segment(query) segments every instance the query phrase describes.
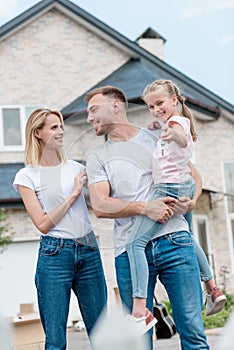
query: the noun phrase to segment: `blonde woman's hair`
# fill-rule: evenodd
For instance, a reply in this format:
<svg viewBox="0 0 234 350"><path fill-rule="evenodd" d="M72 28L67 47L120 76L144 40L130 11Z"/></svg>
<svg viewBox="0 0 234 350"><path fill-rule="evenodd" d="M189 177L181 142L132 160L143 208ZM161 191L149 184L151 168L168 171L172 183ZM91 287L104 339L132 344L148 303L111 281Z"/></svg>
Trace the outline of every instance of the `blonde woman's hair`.
<svg viewBox="0 0 234 350"><path fill-rule="evenodd" d="M25 137L26 141L24 159L26 165L30 164L34 167L39 167L42 154L41 156L41 148L40 143L38 139L35 135L35 131L38 129L42 129L44 126L48 115L53 114L59 117L61 124L64 125L62 114L58 111L45 108L38 108L31 113L27 121L25 132ZM60 161L66 161L66 158L64 154L62 149L58 149L57 154Z"/></svg>
<svg viewBox="0 0 234 350"><path fill-rule="evenodd" d="M143 99L145 99L146 95L155 91L160 87L163 87L167 92L170 96L176 95L178 100L177 105L178 112L184 117L188 118L190 121L190 131L193 141L197 141L197 136L194 123L193 117L191 112L189 108L186 106L185 101L185 97L181 94L180 90L176 84L173 81L169 80L165 80L161 79L163 80L157 80L150 84L146 86L146 87L143 92Z"/></svg>

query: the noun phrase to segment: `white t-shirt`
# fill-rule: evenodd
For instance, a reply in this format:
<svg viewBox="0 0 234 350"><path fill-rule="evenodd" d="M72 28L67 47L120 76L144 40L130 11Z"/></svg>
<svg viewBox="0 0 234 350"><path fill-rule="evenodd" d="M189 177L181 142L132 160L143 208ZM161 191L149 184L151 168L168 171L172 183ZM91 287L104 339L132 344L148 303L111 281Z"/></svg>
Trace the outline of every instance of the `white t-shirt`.
<svg viewBox="0 0 234 350"><path fill-rule="evenodd" d="M21 185L30 188L35 192L45 214L48 213L60 205L71 193L74 187L74 178L80 171L83 167L81 164L72 160L70 160L56 166L50 167L40 166L36 168L29 165L19 170L16 175L13 184L14 188L18 191L17 185ZM82 192L72 206L64 216L59 223L58 223L46 234L49 236L74 239L81 237L92 231L92 229L85 200Z"/></svg>
<svg viewBox="0 0 234 350"><path fill-rule="evenodd" d="M185 181L189 179L191 170L188 166L188 162L190 161L192 155L193 149L193 142L192 137L190 131L190 123L189 119L181 116L173 116L167 121L166 126L171 122L175 122L180 125L183 129L187 139L187 146L184 148L178 146L176 142L173 141L169 143L165 142L165 143L159 141L155 149L153 157L153 178L155 184L166 183L180 183Z"/></svg>
<svg viewBox="0 0 234 350"><path fill-rule="evenodd" d="M108 181L110 185L110 197L119 198L126 201L149 201L152 195L153 188L152 165L152 159L157 140L161 130L150 131L146 129L140 129L138 134L130 140L125 142L119 142L109 141L99 146L89 155L86 166L89 180L89 185L102 181ZM127 242L127 234L135 220L136 216L131 217L121 218L114 219L114 229L113 236L115 248L115 257L125 251L125 245ZM174 215L157 233L154 238L173 232L185 230L188 231L188 226L186 221L182 215Z"/></svg>

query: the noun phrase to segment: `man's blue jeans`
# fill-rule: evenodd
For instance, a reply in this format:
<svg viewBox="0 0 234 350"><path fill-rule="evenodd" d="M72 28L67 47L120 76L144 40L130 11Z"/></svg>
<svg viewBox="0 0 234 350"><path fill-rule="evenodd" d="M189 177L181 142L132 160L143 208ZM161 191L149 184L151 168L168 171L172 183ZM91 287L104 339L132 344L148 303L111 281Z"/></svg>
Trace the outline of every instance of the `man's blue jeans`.
<svg viewBox="0 0 234 350"><path fill-rule="evenodd" d="M40 245L35 280L37 291L40 316L46 337L45 350L61 350L66 348L66 330L71 290L73 290L78 300L79 306L86 328L89 335L99 316L105 307L107 302L107 297L106 284L100 254L93 231L82 238L77 240L56 238L46 236L42 236Z"/></svg>
<svg viewBox="0 0 234 350"><path fill-rule="evenodd" d="M152 312L153 306L153 298L157 277L158 277L166 289L171 303L176 329L180 336L181 344L182 349L193 350L209 349L204 331L201 314L202 308L202 295L199 274L198 264L194 249L192 236L187 232L177 232L160 237L149 242L145 250L149 268L148 296L147 297L147 306ZM115 259L116 272L118 285L121 298L125 306L131 313L132 307L132 288L130 267L127 253L125 252ZM152 349L152 337L150 337L149 345L149 349Z"/></svg>

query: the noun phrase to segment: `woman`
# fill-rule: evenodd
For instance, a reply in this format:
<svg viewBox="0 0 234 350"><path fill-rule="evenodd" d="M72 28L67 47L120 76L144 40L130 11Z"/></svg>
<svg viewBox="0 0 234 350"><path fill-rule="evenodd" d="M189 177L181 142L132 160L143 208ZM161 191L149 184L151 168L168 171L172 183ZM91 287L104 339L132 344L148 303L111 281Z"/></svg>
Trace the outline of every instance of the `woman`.
<svg viewBox="0 0 234 350"><path fill-rule="evenodd" d="M37 292L40 316L46 337L45 344L45 349L66 349L66 329L71 291L75 292L88 335L90 333L100 314L106 305L107 297L105 279L100 254L88 215L88 212L82 190L87 180L86 169L79 163L71 160L67 161L62 149L64 134L64 125L62 116L59 111L47 109L37 109L31 113L27 122L26 129L25 166L17 173L13 184L16 190L20 193L26 209L34 224L41 233L41 238L38 257L35 280Z"/></svg>

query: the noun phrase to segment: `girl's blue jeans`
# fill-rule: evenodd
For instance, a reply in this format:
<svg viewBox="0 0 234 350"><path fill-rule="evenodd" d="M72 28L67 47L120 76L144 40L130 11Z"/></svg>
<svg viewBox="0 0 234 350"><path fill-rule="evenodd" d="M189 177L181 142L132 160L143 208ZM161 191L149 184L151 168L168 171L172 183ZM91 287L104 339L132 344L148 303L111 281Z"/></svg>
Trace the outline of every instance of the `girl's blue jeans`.
<svg viewBox="0 0 234 350"><path fill-rule="evenodd" d="M185 231L181 231L159 237L149 242L145 250L145 254L149 270L149 277L147 295L147 308L152 311L153 307L153 298L157 277L162 282L168 294L172 308L174 321L181 340L181 348L188 350L198 350L209 349L206 339L202 318L202 296L198 264L193 244L193 239L190 233ZM125 251L115 259L116 272L119 291L122 301L127 309L131 313L133 301L132 296L132 284L130 266L128 256ZM148 349L152 349L152 330L147 333L148 343Z"/></svg>
<svg viewBox="0 0 234 350"><path fill-rule="evenodd" d="M94 233L92 232L78 240L55 238L47 236L42 236L39 249L35 280L37 292L40 316L46 337L45 342L45 350L61 350L66 348L66 332L70 298L72 289L76 296L88 335L105 307L107 302L107 292L106 285L101 258Z"/></svg>
<svg viewBox="0 0 234 350"><path fill-rule="evenodd" d="M149 219L147 216L139 215L127 236L131 238L125 247L129 257L132 278L133 294L133 298L147 298L148 272L148 266L145 254L145 248L148 242L154 237L156 232L162 228L162 224ZM195 181L191 178L183 183L168 183L156 185L151 199L156 199L156 198L169 196L177 198L182 197L189 197L193 199L195 187ZM196 250L198 254L199 263L202 265L202 277L207 280L212 278L209 266L205 255L200 246L196 244ZM189 215L186 217L190 220L189 225L191 226L192 217Z"/></svg>

